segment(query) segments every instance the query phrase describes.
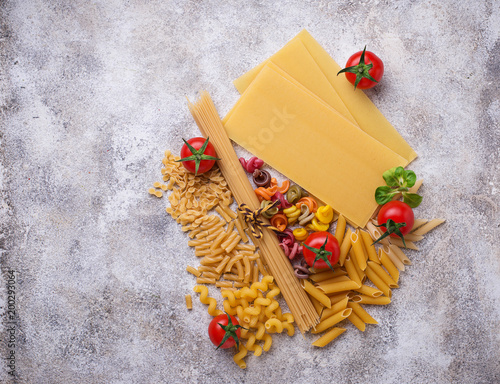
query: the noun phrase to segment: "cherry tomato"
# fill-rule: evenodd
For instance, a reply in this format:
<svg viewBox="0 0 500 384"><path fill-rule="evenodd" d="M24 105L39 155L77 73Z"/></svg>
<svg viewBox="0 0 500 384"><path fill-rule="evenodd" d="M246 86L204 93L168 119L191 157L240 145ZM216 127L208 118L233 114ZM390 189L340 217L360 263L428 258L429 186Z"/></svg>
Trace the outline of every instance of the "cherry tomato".
<svg viewBox="0 0 500 384"><path fill-rule="evenodd" d="M239 344L239 338L241 333L240 329L241 327L237 319L233 316L229 315L226 313L214 317L209 325L208 332L211 342L219 348L225 349L233 347L235 344ZM227 334L227 338L223 343L223 341Z"/></svg>
<svg viewBox="0 0 500 384"><path fill-rule="evenodd" d="M382 224L386 224L389 219L396 223L396 224L405 223L405 225L398 228L400 232L403 236L407 234L412 230L414 223L414 214L412 208L407 204L401 201L395 200L396 201L391 201L383 205L378 214L377 220L378 220L379 227L385 231L388 229ZM389 231L391 232L390 237L400 237L397 232Z"/></svg>
<svg viewBox="0 0 500 384"><path fill-rule="evenodd" d="M366 50L366 46L365 49L354 54L349 58L344 69L338 73L345 73L347 80L356 86L354 88L367 89L374 87L381 79L384 72L384 66L382 60L372 52Z"/></svg>
<svg viewBox="0 0 500 384"><path fill-rule="evenodd" d="M333 269L333 265L338 262L340 254L340 248L337 240L331 233L324 231L317 232L314 232L308 236L304 243L303 252L304 257L308 265L320 269L325 268L329 268Z"/></svg>
<svg viewBox="0 0 500 384"><path fill-rule="evenodd" d="M197 174L201 174L210 170L215 163L215 160L221 160L216 157L216 153L212 144L210 143L208 138L206 139L202 137L196 137L190 139L187 141L183 139L185 144L183 146L181 150L181 159L179 160L188 171Z"/></svg>

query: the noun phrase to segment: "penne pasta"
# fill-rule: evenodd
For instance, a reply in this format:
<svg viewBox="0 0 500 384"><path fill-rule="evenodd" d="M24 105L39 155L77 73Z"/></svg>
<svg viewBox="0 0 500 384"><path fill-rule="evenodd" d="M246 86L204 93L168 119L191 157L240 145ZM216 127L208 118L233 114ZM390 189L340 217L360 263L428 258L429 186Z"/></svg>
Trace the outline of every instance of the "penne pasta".
<svg viewBox="0 0 500 384"><path fill-rule="evenodd" d="M388 285L374 272L372 268L368 265L366 270L365 271L368 278L378 289L384 293L384 295L390 298L392 297L392 294L390 289Z"/></svg>
<svg viewBox="0 0 500 384"><path fill-rule="evenodd" d="M393 244L392 243L389 247L391 250L399 259L404 265L411 265L411 262L399 247Z"/></svg>
<svg viewBox="0 0 500 384"><path fill-rule="evenodd" d="M329 317L322 321L316 326L312 332L314 334L320 333L331 327L332 327L341 321L345 319L352 313L352 309L350 308L346 308Z"/></svg>
<svg viewBox="0 0 500 384"><path fill-rule="evenodd" d="M423 235L427 233L431 230L445 222L445 220L443 219L434 219L432 220L431 220L414 231L412 233L416 235Z"/></svg>
<svg viewBox="0 0 500 384"><path fill-rule="evenodd" d="M352 244L351 239L351 235L352 233L350 229L347 229L346 234L345 232L344 238L341 245L340 246L339 265L343 266L346 257L351 248Z"/></svg>
<svg viewBox="0 0 500 384"><path fill-rule="evenodd" d="M355 289L360 287L360 286L356 281L350 280L348 281L343 281L326 284L318 283L317 288L327 294L335 293Z"/></svg>
<svg viewBox="0 0 500 384"><path fill-rule="evenodd" d="M396 284L399 280L399 271L391 260L388 255L384 250L383 248L379 248L379 258L381 262L381 263L388 272L393 279Z"/></svg>
<svg viewBox="0 0 500 384"><path fill-rule="evenodd" d="M339 215L337 222L335 233L335 235L334 235L337 240L339 245L341 245L344 238L344 236L346 225L346 220L344 216L343 215Z"/></svg>
<svg viewBox="0 0 500 384"><path fill-rule="evenodd" d="M336 303L329 308L324 309L321 315L320 320L321 321L337 313L346 308L347 308L348 300L347 296L341 300Z"/></svg>
<svg viewBox="0 0 500 384"><path fill-rule="evenodd" d="M353 311L347 318L353 325L361 331L364 332L366 328L366 326L363 320Z"/></svg>
<svg viewBox="0 0 500 384"><path fill-rule="evenodd" d="M333 328L311 344L314 346L319 347L324 347L327 345L336 338L346 331L346 329L342 328L334 327L336 328Z"/></svg>
<svg viewBox="0 0 500 384"><path fill-rule="evenodd" d="M399 288L398 284L393 279L379 264L369 261L368 263L368 267L370 267L384 282L388 287L392 289L395 288Z"/></svg>
<svg viewBox="0 0 500 384"><path fill-rule="evenodd" d="M351 234L351 245L354 256L356 260L356 264L358 265L361 270L365 270L366 266L366 262L364 249L363 246L362 241L359 236L358 231L356 232Z"/></svg>
<svg viewBox="0 0 500 384"><path fill-rule="evenodd" d="M329 298L322 292L306 279L302 279L301 284L304 289L309 295L313 297L317 300L324 306L328 308L331 308L331 302Z"/></svg>
<svg viewBox="0 0 500 384"><path fill-rule="evenodd" d="M347 307L353 309L353 312L364 322L370 324L378 324L378 322L366 312L366 310L359 304L355 302L348 302Z"/></svg>
<svg viewBox="0 0 500 384"><path fill-rule="evenodd" d="M391 300L389 297L384 296L376 297L372 297L365 295L357 295L352 298L353 302L361 304L362 304L385 305L390 304Z"/></svg>
<svg viewBox="0 0 500 384"><path fill-rule="evenodd" d="M354 291L358 292L364 295L372 297L379 297L383 295L383 291L380 290L366 285L363 285L358 288L354 289Z"/></svg>
<svg viewBox="0 0 500 384"><path fill-rule="evenodd" d="M376 263L380 263L377 256L377 252L374 245L373 246L373 241L369 233L365 231L361 230L360 229L360 233L363 241L364 247L368 255L368 259Z"/></svg>

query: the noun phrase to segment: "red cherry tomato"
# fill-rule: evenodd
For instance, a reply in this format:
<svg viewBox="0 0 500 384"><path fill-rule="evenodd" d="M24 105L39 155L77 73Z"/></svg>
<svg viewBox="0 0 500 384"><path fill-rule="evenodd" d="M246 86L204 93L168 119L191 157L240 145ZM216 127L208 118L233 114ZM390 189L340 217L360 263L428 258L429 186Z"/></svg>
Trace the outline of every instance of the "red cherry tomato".
<svg viewBox="0 0 500 384"><path fill-rule="evenodd" d="M208 328L208 332L211 342L219 348L225 349L233 347L237 342L234 337L235 335L239 339L241 333L239 323L237 319L233 316L226 314L222 314L213 318ZM231 336L221 345L220 345L223 339L226 334L227 331ZM221 326L227 327L229 323L228 316L230 316L232 324L226 331Z"/></svg>
<svg viewBox="0 0 500 384"><path fill-rule="evenodd" d="M381 80L384 72L384 64L380 58L370 51L359 51L351 56L346 63L346 67L338 73L344 72L348 81L355 85L355 88L366 89L372 88L374 86ZM364 57L364 63L359 64L363 52L365 52ZM376 81L373 81L366 76L367 74ZM368 68L371 64L372 68Z"/></svg>
<svg viewBox="0 0 500 384"><path fill-rule="evenodd" d="M212 144L206 139L202 137L195 137L186 141L181 150L181 160L185 168L190 172L197 174L205 173L211 169L217 159L215 150ZM199 164L198 169L196 168L197 163ZM189 148L189 144L194 150ZM204 145L205 147L203 151L201 151Z"/></svg>
<svg viewBox="0 0 500 384"><path fill-rule="evenodd" d="M340 248L337 240L331 233L324 231L314 232L308 236L304 243L303 252L304 257L309 266L314 267L319 269L332 267L338 262L340 254ZM329 260L330 266L326 263L325 259ZM315 249L316 251L306 248L308 247Z"/></svg>
<svg viewBox="0 0 500 384"><path fill-rule="evenodd" d="M391 201L383 205L378 214L377 220L379 225L385 224L389 219L393 220L396 224L399 223L405 223L407 224L399 228L399 230L403 236L407 234L412 230L414 223L414 214L412 208L407 204L401 201L395 200L396 201ZM393 237L398 237L399 235L395 233L391 233L390 236ZM384 226L379 227L385 232L388 229Z"/></svg>

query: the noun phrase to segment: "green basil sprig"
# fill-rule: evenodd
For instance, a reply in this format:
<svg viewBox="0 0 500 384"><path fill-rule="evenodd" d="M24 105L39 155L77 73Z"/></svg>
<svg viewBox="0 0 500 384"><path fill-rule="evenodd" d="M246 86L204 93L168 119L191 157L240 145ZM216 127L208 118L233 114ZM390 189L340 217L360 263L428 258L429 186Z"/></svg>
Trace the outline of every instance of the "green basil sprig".
<svg viewBox="0 0 500 384"><path fill-rule="evenodd" d="M388 170L383 173L383 177L387 185L378 187L375 192L375 199L378 204L381 205L385 204L390 201L396 194L401 193L403 197L403 202L407 203L412 208L418 207L422 200L422 196L415 193L408 192L410 188L414 186L416 181L416 176L414 172L410 170L406 170L400 166Z"/></svg>

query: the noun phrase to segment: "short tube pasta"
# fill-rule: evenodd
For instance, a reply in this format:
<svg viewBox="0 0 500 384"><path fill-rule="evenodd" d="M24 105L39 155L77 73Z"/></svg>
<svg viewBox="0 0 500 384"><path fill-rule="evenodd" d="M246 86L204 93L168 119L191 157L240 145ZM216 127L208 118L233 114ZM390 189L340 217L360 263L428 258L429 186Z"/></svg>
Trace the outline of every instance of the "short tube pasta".
<svg viewBox="0 0 500 384"><path fill-rule="evenodd" d="M346 331L346 329L342 328L334 327L336 328L333 328L311 344L314 346L319 347L324 347L336 338Z"/></svg>
<svg viewBox="0 0 500 384"><path fill-rule="evenodd" d="M307 280L305 279L304 279L300 281L303 288L304 288L306 292L317 300L324 306L328 308L332 307L331 306L331 303L329 298L322 292Z"/></svg>

